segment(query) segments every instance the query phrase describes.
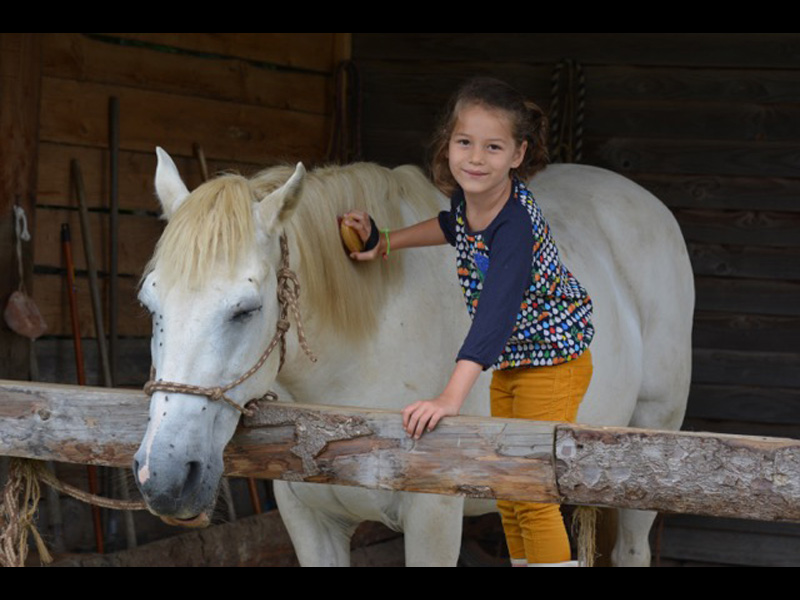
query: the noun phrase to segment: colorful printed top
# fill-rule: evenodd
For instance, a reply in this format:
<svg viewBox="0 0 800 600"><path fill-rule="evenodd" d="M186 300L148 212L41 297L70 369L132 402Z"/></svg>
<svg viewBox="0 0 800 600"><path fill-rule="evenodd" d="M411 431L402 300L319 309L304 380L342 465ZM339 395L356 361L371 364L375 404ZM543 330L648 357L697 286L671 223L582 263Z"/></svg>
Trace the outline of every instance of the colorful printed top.
<svg viewBox="0 0 800 600"><path fill-rule="evenodd" d="M465 199L462 190L453 195L451 211L439 214L439 222L449 243L457 249L458 274L473 324L457 360L469 360L489 368L502 370L515 368L558 365L579 358L591 343L595 332L591 321L593 306L587 292L561 262L557 248L540 208L523 182L515 179L510 200L489 227L481 232L470 232L467 224Z"/></svg>

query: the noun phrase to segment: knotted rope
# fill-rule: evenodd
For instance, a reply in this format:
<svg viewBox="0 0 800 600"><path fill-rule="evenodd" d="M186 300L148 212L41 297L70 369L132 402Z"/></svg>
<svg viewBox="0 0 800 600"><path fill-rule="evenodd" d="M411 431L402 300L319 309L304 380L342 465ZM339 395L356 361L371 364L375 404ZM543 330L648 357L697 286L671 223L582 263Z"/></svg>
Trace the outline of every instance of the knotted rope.
<svg viewBox="0 0 800 600"><path fill-rule="evenodd" d="M16 253L19 281L18 290L25 293L25 282L23 261L22 242L30 242L32 238L29 231L26 214L23 208L17 204L13 208L15 217Z"/></svg>
<svg viewBox="0 0 800 600"><path fill-rule="evenodd" d="M24 567L28 553L28 535L33 535L43 561L47 563L52 562L52 558L46 548L44 543L35 526L35 521L41 494L38 478L30 474L24 462L15 460L10 464L8 481L4 490L2 504L0 508L0 566L5 568L14 567Z"/></svg>
<svg viewBox="0 0 800 600"><path fill-rule="evenodd" d="M146 511L148 506L143 502L117 500L104 498L84 492L59 480L41 462L19 459L13 459L10 464L8 480L3 492L3 498L0 507L0 567L24 567L28 554L28 538L32 535L43 564L50 564L53 560L42 537L38 531L35 522L41 495L41 482L62 493L88 504L112 510L125 511Z"/></svg>
<svg viewBox="0 0 800 600"><path fill-rule="evenodd" d="M283 369L286 357L286 335L291 327L289 316L293 317L297 325L298 339L301 347L312 362L317 362L317 359L310 349L306 338L299 307L300 284L297 275L291 269L288 242L286 236L282 235L280 239L281 253L281 266L277 273L278 285L278 299L280 307L280 317L276 326L276 331L269 345L256 364L242 376L232 383L223 387L205 387L179 383L160 381L155 380L155 371L151 369L151 379L144 387L145 393L150 396L157 392L175 393L205 397L214 402L224 402L246 417L253 417L253 411L240 405L226 395L255 375L264 365L279 344L280 346L280 359L279 372ZM277 396L270 392L260 400L266 399L275 400Z"/></svg>

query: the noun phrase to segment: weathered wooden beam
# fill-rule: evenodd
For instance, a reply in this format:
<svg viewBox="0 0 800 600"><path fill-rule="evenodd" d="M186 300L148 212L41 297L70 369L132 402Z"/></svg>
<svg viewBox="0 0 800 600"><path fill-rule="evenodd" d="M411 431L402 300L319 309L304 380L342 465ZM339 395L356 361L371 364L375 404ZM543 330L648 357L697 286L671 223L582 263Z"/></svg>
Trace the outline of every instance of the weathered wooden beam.
<svg viewBox="0 0 800 600"><path fill-rule="evenodd" d="M681 433L618 429L594 429L583 427L559 427L556 440L557 477L560 491L572 504L655 510L666 512L771 521L799 521L800 517L800 441L715 434Z"/></svg>
<svg viewBox="0 0 800 600"><path fill-rule="evenodd" d="M228 464L230 471L238 477L250 472L265 478L363 487L371 489L406 491L490 499L494 498L556 502L560 499L556 484L553 455L554 424L463 417L442 422L434 434L425 435L419 442L409 439L402 427L402 420L398 413L309 406L274 405L263 408L229 447ZM263 445L267 435L270 439L268 445Z"/></svg>
<svg viewBox="0 0 800 600"><path fill-rule="evenodd" d="M722 435L601 428L462 417L445 420L436 431L417 442L407 439L398 413L314 406L274 404L266 405L237 432L226 453L227 475L426 493L650 510L769 521L800 522L800 441ZM147 399L139 392L0 382L0 455L102 466L128 466L143 436L147 418Z"/></svg>

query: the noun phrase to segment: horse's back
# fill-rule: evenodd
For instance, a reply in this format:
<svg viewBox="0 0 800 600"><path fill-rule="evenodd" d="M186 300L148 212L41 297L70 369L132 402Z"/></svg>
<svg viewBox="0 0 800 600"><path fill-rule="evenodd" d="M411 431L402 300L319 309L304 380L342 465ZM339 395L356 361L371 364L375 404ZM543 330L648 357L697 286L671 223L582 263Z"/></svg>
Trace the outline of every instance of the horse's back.
<svg viewBox="0 0 800 600"><path fill-rule="evenodd" d="M596 375L580 414L580 421L598 424L677 427L682 419L690 377L692 320L694 307L694 289L692 269L681 232L673 216L660 200L634 182L610 171L581 165L552 165L532 181L531 188L552 228L565 264L587 288L595 303L595 325L597 333L593 347Z"/></svg>

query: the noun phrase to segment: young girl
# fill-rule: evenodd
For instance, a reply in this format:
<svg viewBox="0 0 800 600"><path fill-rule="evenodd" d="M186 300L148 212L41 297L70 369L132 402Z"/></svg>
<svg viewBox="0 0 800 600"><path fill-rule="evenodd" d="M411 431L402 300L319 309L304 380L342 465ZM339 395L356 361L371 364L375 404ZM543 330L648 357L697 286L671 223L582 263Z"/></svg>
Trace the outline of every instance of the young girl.
<svg viewBox="0 0 800 600"><path fill-rule="evenodd" d="M433 219L405 229L379 233L368 214L354 212L344 216L345 223L355 229L368 244L365 252L351 255L355 261L373 260L404 248L450 243L457 249L457 270L473 324L457 358L455 369L443 393L435 399L417 402L403 411L404 427L416 439L435 428L443 417L458 415L463 403L482 371L495 368L490 392L492 417L574 422L593 373L589 346L593 337L591 301L586 291L562 264L549 227L525 182L547 164L546 120L541 110L508 85L495 80L479 79L467 83L454 97L448 114L436 136L432 169L435 185L451 196L451 210ZM513 566L570 565L571 551L559 506L500 502L499 506Z"/></svg>

